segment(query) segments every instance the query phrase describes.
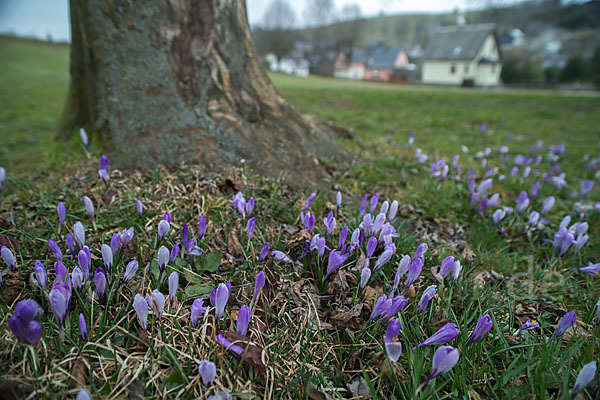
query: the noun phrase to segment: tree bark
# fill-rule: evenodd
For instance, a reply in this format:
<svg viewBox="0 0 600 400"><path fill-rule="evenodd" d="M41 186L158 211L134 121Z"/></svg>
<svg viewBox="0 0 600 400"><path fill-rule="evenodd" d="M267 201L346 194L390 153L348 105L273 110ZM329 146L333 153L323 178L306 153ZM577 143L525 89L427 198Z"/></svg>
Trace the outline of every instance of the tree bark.
<svg viewBox="0 0 600 400"><path fill-rule="evenodd" d="M245 161L258 172L272 176L286 175L290 178L315 182L325 174L318 159L339 159L344 157L327 130L326 125L304 116L284 100L271 83L256 57L251 39L244 0L71 0L72 43L71 48L71 83L59 130L59 136L66 137L81 127L100 134L105 149L115 163L122 167L152 167L157 163L174 164L184 161L204 164L215 169Z"/></svg>

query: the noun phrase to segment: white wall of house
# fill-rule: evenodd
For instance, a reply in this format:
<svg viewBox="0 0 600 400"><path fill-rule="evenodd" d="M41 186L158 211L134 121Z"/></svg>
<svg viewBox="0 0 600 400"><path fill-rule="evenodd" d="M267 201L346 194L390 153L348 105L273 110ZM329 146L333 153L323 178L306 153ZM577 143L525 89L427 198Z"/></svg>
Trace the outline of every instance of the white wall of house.
<svg viewBox="0 0 600 400"><path fill-rule="evenodd" d="M346 68L342 69L338 69L334 70L334 77L343 79L356 80L362 80L365 72L365 69L363 65L351 65Z"/></svg>
<svg viewBox="0 0 600 400"><path fill-rule="evenodd" d="M424 61L422 69L422 80L424 83L453 85L461 85L465 77L471 77L473 73L472 62L429 61ZM469 65L468 72L465 72L465 65Z"/></svg>
<svg viewBox="0 0 600 400"><path fill-rule="evenodd" d="M475 79L475 84L478 86L497 86L500 80L501 64L479 64L477 70L477 75Z"/></svg>

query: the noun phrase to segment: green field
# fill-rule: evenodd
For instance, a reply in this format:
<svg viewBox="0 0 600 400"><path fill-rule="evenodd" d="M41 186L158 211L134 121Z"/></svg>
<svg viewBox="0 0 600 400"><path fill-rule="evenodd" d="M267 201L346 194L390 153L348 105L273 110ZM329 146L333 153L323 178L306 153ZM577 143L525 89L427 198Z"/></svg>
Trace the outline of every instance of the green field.
<svg viewBox="0 0 600 400"><path fill-rule="evenodd" d="M399 200L398 216L391 223L398 236L392 240L396 250L391 261L374 273L363 292L356 290L365 256L354 251L340 270L327 279L321 275L328 262L327 256L301 259L307 234L298 217L307 194L279 180L262 178L241 170L218 176L192 165L153 171L112 171L107 183L97 177L101 145L95 141L87 158L77 138L62 143L54 140L68 82L68 47L8 38L0 38L0 165L7 169L7 179L0 197L0 239L5 246L9 237L16 239L16 272L9 272L1 262L3 281L0 293L0 382L3 388L16 389L19 397L73 397L82 386L96 398L187 398L203 398L224 389L236 398L335 399L353 397L347 385L363 384L363 398L392 399L418 398L423 399L568 399L581 366L598 359L600 329L595 322L600 279L575 270L600 261L600 216L591 209L580 215L579 202L591 208L600 201L600 184L596 167L586 168L590 160L600 156L600 98L542 92L462 89L358 83L315 77L301 78L275 74L270 77L286 99L303 112L315 114L351 129L358 140L338 140L350 157L344 165L321 159L331 173L310 209L316 217L315 232L325 236L323 220L331 210L338 223L326 246L336 248L341 226L349 226L349 237L361 221L357 208L364 193L380 195L381 200ZM135 237L114 259L109 298L101 305L93 282L76 294L62 331L51 311L48 292L38 287L31 273L36 259L45 264L50 284L55 281L54 257L46 242L54 238L62 249L68 272L79 262L70 256L63 235L77 221L83 221L94 268L104 265L100 247L125 228L134 227ZM155 287L168 294L168 283L158 278L157 247L179 244L184 222L194 236L201 213L209 220L206 236L196 243L207 253L195 259L179 255L167 265L164 276L177 270L181 284L174 304L158 319L151 310L146 334L132 309L133 295ZM391 317L401 319L402 354L397 362L389 361L383 343L386 324L367 321L376 298L392 289L396 267L403 254L412 255L421 242L429 245L421 275L406 293L410 300L405 309ZM265 350L266 372L261 372L260 353L251 368L215 342L214 330L233 331L240 306L251 302L255 274L263 270L269 282L254 309L251 324L253 343ZM447 322L456 323L462 333L449 343L461 353L456 367L419 389L431 369L434 345L411 350ZM45 312L36 317L43 327L43 340L35 347L20 343L7 327L17 301L33 297ZM198 329L189 328L191 301L202 296L207 307L209 290L230 280L234 292L221 322L214 320L212 311L201 318ZM552 168L559 177L558 163L568 183L560 189L547 182L523 213L509 214L495 227L491 213L503 206L513 207L520 192L527 191ZM587 244L577 251L572 247L560 258L551 243L564 215L589 223ZM479 211L470 202L468 170L476 167L473 177L479 186L491 165L499 205ZM231 205L232 187L237 185L247 198L255 197L256 230L251 241L246 238L246 222ZM539 165L509 176L515 157L527 154L540 139L544 144ZM447 164L459 153L462 172L451 169L446 179L430 177L430 163L443 158ZM452 255L464 266L455 283L436 274L443 258ZM270 258L262 263L256 259L265 240L300 264L296 266ZM201 384L197 363L204 358L217 363L217 381L208 389ZM466 343L480 316L488 313L494 325L489 334L469 347ZM578 322L559 338L552 338L565 312L575 310ZM538 225L527 222L531 211L539 211L548 195L557 201ZM157 225L168 211L174 220L164 242L157 241ZM119 283L127 262L135 258L141 266L131 283ZM430 284L438 289L423 313L417 312L417 302ZM67 225L58 229L56 207L60 200L67 206ZM83 341L76 324L80 311L88 324L89 337ZM597 377L577 399L594 398L599 383ZM580 201L578 191L583 180L594 181L595 187ZM94 218L88 216L81 201L85 194L96 206ZM541 326L529 332L517 333L523 322L536 319ZM547 147L566 142L565 154L551 155ZM416 147L429 156L425 163L415 161ZM384 250L382 241L370 261L371 268ZM143 217L135 213L135 199L144 202ZM342 193L342 208L335 207L337 189ZM406 145L411 131L416 136L412 148ZM508 163L499 146L507 146ZM476 156L490 147L488 156Z"/></svg>

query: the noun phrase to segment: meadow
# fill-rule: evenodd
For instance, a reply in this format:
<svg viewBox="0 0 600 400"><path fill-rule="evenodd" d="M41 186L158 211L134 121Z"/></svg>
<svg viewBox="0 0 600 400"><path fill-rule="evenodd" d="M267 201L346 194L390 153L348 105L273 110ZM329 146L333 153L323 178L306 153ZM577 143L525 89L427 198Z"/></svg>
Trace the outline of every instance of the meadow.
<svg viewBox="0 0 600 400"><path fill-rule="evenodd" d="M217 175L192 165L146 171L123 171L111 168L92 132L88 152L78 136L64 143L53 140L68 84L68 47L0 37L0 165L7 171L0 199L0 239L3 251L0 311L0 388L15 397L76 397L83 389L93 398L280 398L295 399L370 398L391 399L418 398L521 399L595 398L599 392L594 363L598 358L600 231L600 99L545 92L470 90L346 82L318 77L300 78L275 74L270 77L284 97L303 112L326 118L351 129L356 139L338 139L351 161L343 165L322 159L331 175L317 188L300 188L281 180L260 177L238 167Z"/></svg>

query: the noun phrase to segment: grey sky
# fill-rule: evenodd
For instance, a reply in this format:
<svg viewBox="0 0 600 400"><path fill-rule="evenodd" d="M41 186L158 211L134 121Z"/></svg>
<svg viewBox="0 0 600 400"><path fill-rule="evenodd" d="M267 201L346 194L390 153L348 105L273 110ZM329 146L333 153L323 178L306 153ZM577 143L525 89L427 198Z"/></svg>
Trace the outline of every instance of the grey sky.
<svg viewBox="0 0 600 400"><path fill-rule="evenodd" d="M68 11L68 0L0 0L0 33L14 33L24 36L31 36L44 39L49 35L55 40L69 40L70 34ZM458 7L462 9L466 8L470 0L339 0L335 0L338 10L346 4L356 3L360 5L363 14L367 16L377 15L381 13L390 14L421 11L426 12L435 12L448 11ZM259 23L271 0L247 0L249 19L251 24ZM299 21L302 21L306 0L290 0Z"/></svg>

